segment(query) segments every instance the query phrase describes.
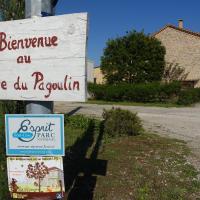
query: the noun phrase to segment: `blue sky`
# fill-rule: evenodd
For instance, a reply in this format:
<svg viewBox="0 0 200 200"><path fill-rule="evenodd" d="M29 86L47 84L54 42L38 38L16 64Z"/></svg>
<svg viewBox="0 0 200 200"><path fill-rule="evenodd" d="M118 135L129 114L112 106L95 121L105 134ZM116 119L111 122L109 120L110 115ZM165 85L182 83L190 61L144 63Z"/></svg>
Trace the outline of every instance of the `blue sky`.
<svg viewBox="0 0 200 200"><path fill-rule="evenodd" d="M147 33L152 33L157 31L165 25L170 24L177 25L179 19L184 19L184 28L189 29L195 32L200 32L200 1L198 0L152 0L84 0L59 0L56 9L56 14L65 14L83 12L88 12L89 16L89 30L88 53L88 57L95 62L95 66L98 66L100 63L100 59L103 53L103 50L106 46L106 41L110 38L115 38L124 35L126 32L134 29L138 31L144 30L146 34Z"/></svg>

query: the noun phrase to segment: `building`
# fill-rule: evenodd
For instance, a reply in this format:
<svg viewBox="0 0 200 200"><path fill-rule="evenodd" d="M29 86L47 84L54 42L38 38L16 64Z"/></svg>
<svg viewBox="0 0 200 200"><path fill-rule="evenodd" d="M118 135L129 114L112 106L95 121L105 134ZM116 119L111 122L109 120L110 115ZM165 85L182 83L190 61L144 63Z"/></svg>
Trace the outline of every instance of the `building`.
<svg viewBox="0 0 200 200"><path fill-rule="evenodd" d="M94 80L94 62L88 59L87 60L87 82L92 82L93 84Z"/></svg>
<svg viewBox="0 0 200 200"><path fill-rule="evenodd" d="M167 63L176 63L185 70L184 74L187 74L183 82L185 85L189 85L191 87L200 87L200 33L196 32L193 32L184 28L183 20L179 20L178 27L177 27L173 25L167 25L161 29L157 32L153 34L153 36L162 42L166 49L166 54L165 59Z"/></svg>
<svg viewBox="0 0 200 200"><path fill-rule="evenodd" d="M52 167L48 169L49 171L49 173L44 177L45 178L41 180L41 188L46 191L52 192L56 192L60 191L60 192L64 191L64 182L63 184L64 177L63 170L60 169L56 167Z"/></svg>
<svg viewBox="0 0 200 200"><path fill-rule="evenodd" d="M93 71L94 75L94 81L93 82L97 84L101 84L105 83L104 75L103 75L101 70L100 67L96 67L95 69L94 67L94 73Z"/></svg>

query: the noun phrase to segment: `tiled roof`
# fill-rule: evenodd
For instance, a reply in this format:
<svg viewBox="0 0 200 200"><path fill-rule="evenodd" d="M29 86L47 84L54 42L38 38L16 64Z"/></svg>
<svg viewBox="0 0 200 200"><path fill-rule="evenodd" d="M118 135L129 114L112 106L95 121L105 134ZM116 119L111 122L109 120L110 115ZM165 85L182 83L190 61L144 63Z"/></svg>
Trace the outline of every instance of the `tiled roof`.
<svg viewBox="0 0 200 200"><path fill-rule="evenodd" d="M173 25L169 25L171 24L167 25L163 28L151 35L154 36L155 36L167 28L171 28L185 33L188 34L195 36L200 37L200 33L191 31L186 29L177 27Z"/></svg>

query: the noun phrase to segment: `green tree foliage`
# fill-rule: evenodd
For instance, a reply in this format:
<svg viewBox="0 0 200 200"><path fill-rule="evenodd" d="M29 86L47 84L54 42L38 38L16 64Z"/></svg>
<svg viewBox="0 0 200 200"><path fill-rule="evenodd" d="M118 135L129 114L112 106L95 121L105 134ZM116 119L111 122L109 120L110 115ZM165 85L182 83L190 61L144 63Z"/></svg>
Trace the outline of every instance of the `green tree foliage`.
<svg viewBox="0 0 200 200"><path fill-rule="evenodd" d="M4 21L12 20L23 19L25 16L25 1L23 0L0 0L0 6L1 20Z"/></svg>
<svg viewBox="0 0 200 200"><path fill-rule="evenodd" d="M146 35L142 32L130 31L124 36L113 39L108 40L107 46L104 50L104 54L101 59L101 67L102 71L105 76L107 83L112 84L123 82L132 83L142 83L147 82L160 81L162 77L164 69L165 63L164 59L165 53L165 49L157 39L148 35Z"/></svg>

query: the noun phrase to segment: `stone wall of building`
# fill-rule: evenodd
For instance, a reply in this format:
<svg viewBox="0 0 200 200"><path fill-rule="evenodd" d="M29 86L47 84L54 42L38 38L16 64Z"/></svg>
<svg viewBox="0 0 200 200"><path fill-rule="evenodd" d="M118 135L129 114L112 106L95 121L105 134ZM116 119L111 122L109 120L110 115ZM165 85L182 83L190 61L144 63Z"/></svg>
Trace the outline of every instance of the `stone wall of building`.
<svg viewBox="0 0 200 200"><path fill-rule="evenodd" d="M167 27L167 28L154 35L156 38L160 40L165 47L166 49L166 62L171 63L178 63L181 68L182 66L185 70L185 73L188 74L186 80L189 81L194 81L195 85L195 87L200 87L200 36L196 36L170 27Z"/></svg>
<svg viewBox="0 0 200 200"><path fill-rule="evenodd" d="M95 64L94 66L94 62L88 59L87 60L87 82L92 82L93 84L94 80L94 74L93 73Z"/></svg>
<svg viewBox="0 0 200 200"><path fill-rule="evenodd" d="M104 75L103 75L101 70L100 67L96 67L98 68L94 68L94 82L98 84L101 84L105 83Z"/></svg>

